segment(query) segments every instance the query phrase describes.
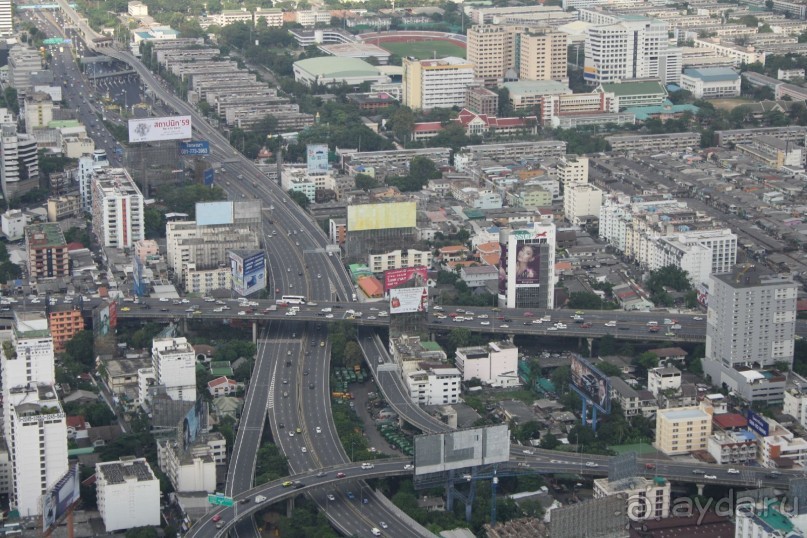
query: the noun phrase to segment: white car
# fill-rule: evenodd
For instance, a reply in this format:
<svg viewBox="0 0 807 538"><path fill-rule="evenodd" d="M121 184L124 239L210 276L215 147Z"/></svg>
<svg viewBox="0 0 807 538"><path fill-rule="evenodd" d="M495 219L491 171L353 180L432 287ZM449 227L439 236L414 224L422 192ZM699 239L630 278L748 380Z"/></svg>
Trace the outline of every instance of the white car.
<svg viewBox="0 0 807 538"><path fill-rule="evenodd" d="M599 466L597 463L589 461L590 462L586 462L586 467L597 467Z"/></svg>
<svg viewBox="0 0 807 538"><path fill-rule="evenodd" d="M487 319L490 317L486 314L482 314L477 316L478 319Z"/></svg>
<svg viewBox="0 0 807 538"><path fill-rule="evenodd" d="M295 434L294 431L290 430L289 431L289 437L294 437Z"/></svg>
<svg viewBox="0 0 807 538"><path fill-rule="evenodd" d="M316 430L315 430L317 434L321 434L322 432L321 427L316 427Z"/></svg>
<svg viewBox="0 0 807 538"><path fill-rule="evenodd" d="M736 469L732 468L730 468L726 471L730 474L740 474L740 471Z"/></svg>
<svg viewBox="0 0 807 538"><path fill-rule="evenodd" d="M370 463L362 463L361 466L361 468L365 470L372 469L374 468L374 465Z"/></svg>
<svg viewBox="0 0 807 538"><path fill-rule="evenodd" d="M247 314L246 313L245 311L239 311L238 314L239 316L243 316Z"/></svg>
<svg viewBox="0 0 807 538"><path fill-rule="evenodd" d="M481 320L480 325L487 326L491 325L489 321L482 321Z"/></svg>
<svg viewBox="0 0 807 538"><path fill-rule="evenodd" d="M332 494L328 494L327 497L328 500L331 501L335 501L335 496Z"/></svg>
<svg viewBox="0 0 807 538"><path fill-rule="evenodd" d="M404 470L412 470L414 469L414 465L410 464L406 464L405 466L404 464Z"/></svg>
<svg viewBox="0 0 807 538"><path fill-rule="evenodd" d="M388 528L388 524L386 522L382 521L381 520L380 525L383 529L387 529Z"/></svg>
<svg viewBox="0 0 807 538"><path fill-rule="evenodd" d="M705 318L698 316L697 316L693 318L693 320L697 321L701 321Z"/></svg>
<svg viewBox="0 0 807 538"><path fill-rule="evenodd" d="M534 455L534 450L525 449L524 451L523 449L523 454L528 455Z"/></svg>
<svg viewBox="0 0 807 538"><path fill-rule="evenodd" d="M502 324L498 327L503 328L509 328L509 325L507 324Z"/></svg>
<svg viewBox="0 0 807 538"><path fill-rule="evenodd" d="M703 478L708 479L717 479L717 476L715 475L707 475L709 474L703 476L705 477Z"/></svg>
<svg viewBox="0 0 807 538"><path fill-rule="evenodd" d="M262 495L257 495L254 500L255 503L258 504L264 502L266 499L266 497Z"/></svg>
<svg viewBox="0 0 807 538"><path fill-rule="evenodd" d="M307 449L304 445L301 449L302 451L302 453L307 453Z"/></svg>
<svg viewBox="0 0 807 538"><path fill-rule="evenodd" d="M167 297L162 297L158 300L161 302L168 302L171 300Z"/></svg>

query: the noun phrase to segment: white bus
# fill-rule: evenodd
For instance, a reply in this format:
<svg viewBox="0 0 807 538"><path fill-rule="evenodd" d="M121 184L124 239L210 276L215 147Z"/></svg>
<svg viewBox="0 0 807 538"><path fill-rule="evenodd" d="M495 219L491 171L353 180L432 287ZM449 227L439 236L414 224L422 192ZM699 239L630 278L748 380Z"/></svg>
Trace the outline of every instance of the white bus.
<svg viewBox="0 0 807 538"><path fill-rule="evenodd" d="M281 305L281 304L304 305L306 304L306 300L304 296L284 295L280 299L276 300L276 304Z"/></svg>

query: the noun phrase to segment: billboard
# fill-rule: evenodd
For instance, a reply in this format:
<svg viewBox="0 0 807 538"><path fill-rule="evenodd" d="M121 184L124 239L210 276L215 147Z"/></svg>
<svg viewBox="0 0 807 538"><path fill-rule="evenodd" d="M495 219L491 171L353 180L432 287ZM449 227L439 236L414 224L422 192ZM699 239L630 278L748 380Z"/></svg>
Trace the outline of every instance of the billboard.
<svg viewBox="0 0 807 538"><path fill-rule="evenodd" d="M179 149L179 153L183 156L205 156L210 155L210 147L208 141L191 141L189 142L180 142Z"/></svg>
<svg viewBox="0 0 807 538"><path fill-rule="evenodd" d="M204 170L203 181L205 186L211 186L214 184L215 176L215 171L212 167Z"/></svg>
<svg viewBox="0 0 807 538"><path fill-rule="evenodd" d="M389 313L394 314L420 312L428 312L428 289L424 286L411 288L400 288L389 290Z"/></svg>
<svg viewBox="0 0 807 538"><path fill-rule="evenodd" d="M454 431L445 433L421 435L414 437L414 447L415 475L421 475L509 461L510 449L510 433L507 425L497 425L488 427Z"/></svg>
<svg viewBox="0 0 807 538"><path fill-rule="evenodd" d="M110 332L110 304L105 304L96 309L96 316L94 320L94 331L96 336L107 336Z"/></svg>
<svg viewBox="0 0 807 538"><path fill-rule="evenodd" d="M540 258L538 245L527 243L520 243L516 245L515 265L514 270L516 273L516 285L532 285L539 284L540 266Z"/></svg>
<svg viewBox="0 0 807 538"><path fill-rule="evenodd" d="M232 285L235 292L243 296L249 295L265 288L266 286L266 263L263 251L229 251L228 254L230 261L232 273Z"/></svg>
<svg viewBox="0 0 807 538"><path fill-rule="evenodd" d="M190 139L192 136L192 127L191 116L175 116L173 117L164 117L150 118L130 119L128 123L129 143Z"/></svg>
<svg viewBox="0 0 807 538"><path fill-rule="evenodd" d="M196 440L198 436L206 430L207 414L207 405L200 397L189 410L179 426L178 433L180 437L177 441L183 450L187 451Z"/></svg>
<svg viewBox="0 0 807 538"><path fill-rule="evenodd" d="M508 250L506 242L500 242L500 258L499 263L498 286L499 293L503 295L507 294L507 256Z"/></svg>
<svg viewBox="0 0 807 538"><path fill-rule="evenodd" d="M196 221L199 226L233 224L233 201L220 201L218 202L200 202L196 204Z"/></svg>
<svg viewBox="0 0 807 538"><path fill-rule="evenodd" d="M385 291L403 286L404 287L410 287L425 286L427 283L427 269L424 265L415 267L389 270L384 273L384 287Z"/></svg>
<svg viewBox="0 0 807 538"><path fill-rule="evenodd" d="M769 435L769 425L767 421L761 416L749 409L746 414L748 423L748 427L754 431L761 436L764 437Z"/></svg>
<svg viewBox="0 0 807 538"><path fill-rule="evenodd" d="M347 222L347 232L403 228L414 228L416 224L416 202L395 202L389 203L348 205Z"/></svg>
<svg viewBox="0 0 807 538"><path fill-rule="evenodd" d="M328 145L324 144L307 144L307 173L313 175L322 175L327 174L329 168L328 159Z"/></svg>
<svg viewBox="0 0 807 538"><path fill-rule="evenodd" d="M609 413L611 405L610 398L610 382L607 376L606 376L590 363L581 357L573 356L571 366L571 388L582 397L590 402L598 409L604 413Z"/></svg>
<svg viewBox="0 0 807 538"><path fill-rule="evenodd" d="M43 507L42 511L43 517L43 530L46 534L49 529L56 526L67 513L71 507L79 500L80 494L80 476L78 464L75 464L44 494L42 498Z"/></svg>
<svg viewBox="0 0 807 538"><path fill-rule="evenodd" d="M117 303L114 301L109 303L109 329L114 331L117 325Z"/></svg>

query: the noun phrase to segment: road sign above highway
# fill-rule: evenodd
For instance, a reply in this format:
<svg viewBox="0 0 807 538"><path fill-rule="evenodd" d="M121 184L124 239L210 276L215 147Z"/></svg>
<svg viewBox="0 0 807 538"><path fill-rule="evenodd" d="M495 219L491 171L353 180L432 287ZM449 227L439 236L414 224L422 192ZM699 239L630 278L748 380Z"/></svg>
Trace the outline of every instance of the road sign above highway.
<svg viewBox="0 0 807 538"><path fill-rule="evenodd" d="M228 497L220 493L214 494L208 494L208 502L213 505L225 506L226 507L231 507L234 505L234 501L232 497Z"/></svg>

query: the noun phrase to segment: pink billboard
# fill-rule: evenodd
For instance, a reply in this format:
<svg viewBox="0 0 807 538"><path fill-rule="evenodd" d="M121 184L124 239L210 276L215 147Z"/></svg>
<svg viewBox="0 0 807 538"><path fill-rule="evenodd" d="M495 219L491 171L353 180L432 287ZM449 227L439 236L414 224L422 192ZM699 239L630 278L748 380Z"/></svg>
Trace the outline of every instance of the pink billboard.
<svg viewBox="0 0 807 538"><path fill-rule="evenodd" d="M427 268L424 266L389 270L384 273L384 287L385 291L403 286L406 287L416 287L425 286L427 282Z"/></svg>

